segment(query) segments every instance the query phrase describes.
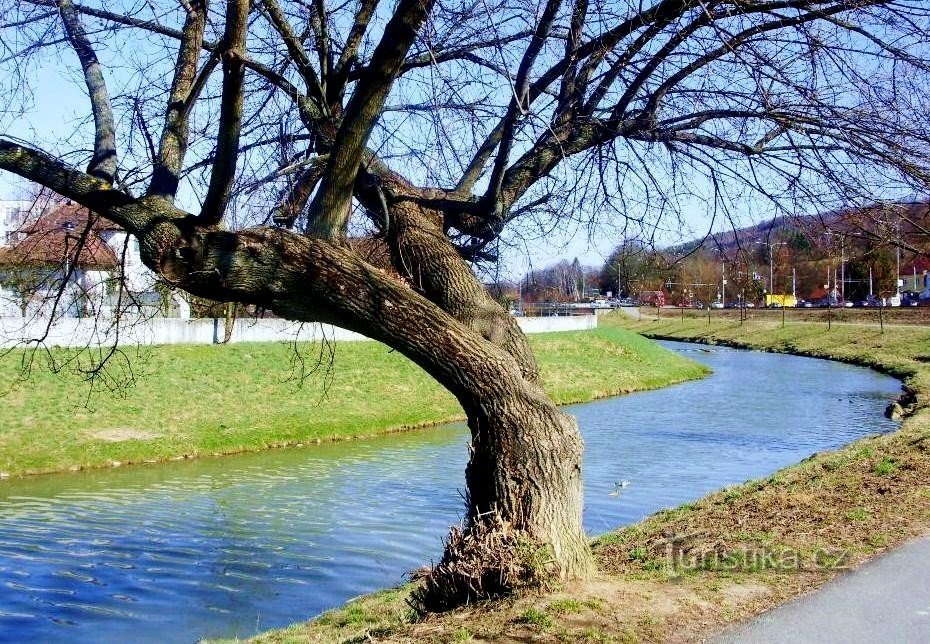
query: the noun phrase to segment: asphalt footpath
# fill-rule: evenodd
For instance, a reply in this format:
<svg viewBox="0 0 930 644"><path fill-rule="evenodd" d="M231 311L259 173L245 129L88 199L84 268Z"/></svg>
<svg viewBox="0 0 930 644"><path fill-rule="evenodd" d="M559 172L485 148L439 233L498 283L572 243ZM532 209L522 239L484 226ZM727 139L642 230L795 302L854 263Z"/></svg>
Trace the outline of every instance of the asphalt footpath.
<svg viewBox="0 0 930 644"><path fill-rule="evenodd" d="M880 644L930 644L930 536L906 544L830 582L817 591L769 611L750 621L731 628L710 641L716 644Z"/></svg>

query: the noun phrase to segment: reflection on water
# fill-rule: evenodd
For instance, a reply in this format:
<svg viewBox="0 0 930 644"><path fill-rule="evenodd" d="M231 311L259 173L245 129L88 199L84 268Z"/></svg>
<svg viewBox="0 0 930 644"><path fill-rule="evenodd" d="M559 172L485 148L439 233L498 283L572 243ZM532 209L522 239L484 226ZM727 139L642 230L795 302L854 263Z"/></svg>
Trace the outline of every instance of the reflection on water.
<svg viewBox="0 0 930 644"><path fill-rule="evenodd" d="M462 507L461 489L467 453L467 434L461 425L364 441L110 471L0 483L0 641L117 641L190 642L202 637L245 635L305 618L362 593L401 582L404 573L438 557L447 527L458 520ZM764 475L819 450L834 448L862 435L895 428L880 413L900 389L897 381L863 369L811 359L666 343L709 365L715 374L703 381L573 407L587 440L585 527L593 534L641 519L658 509L693 500L714 489ZM631 482L618 493L616 481Z"/></svg>

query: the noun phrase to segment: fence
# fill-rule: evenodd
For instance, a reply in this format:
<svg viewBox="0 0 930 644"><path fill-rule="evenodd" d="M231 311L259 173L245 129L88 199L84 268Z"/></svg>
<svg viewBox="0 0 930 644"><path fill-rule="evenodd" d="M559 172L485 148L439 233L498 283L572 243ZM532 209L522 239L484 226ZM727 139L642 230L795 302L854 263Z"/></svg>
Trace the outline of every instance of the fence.
<svg viewBox="0 0 930 644"><path fill-rule="evenodd" d="M117 324L110 318L61 318L52 323L47 319L0 318L0 347L11 347L39 341L48 346L73 347L120 344L129 345L192 344L209 344L221 342L225 335L225 321L221 319L198 319L156 318L128 320L124 318ZM235 319L230 342L277 342L333 340L338 341L358 341L369 340L365 336L328 324L302 324L280 319ZM525 333L539 333L593 329L598 325L594 315L569 317L517 318L518 322Z"/></svg>
<svg viewBox="0 0 930 644"><path fill-rule="evenodd" d="M742 320L764 321L776 323L789 323L800 322L822 324L829 326L833 323L848 323L881 326L888 324L897 325L930 325L930 307L874 307L852 308L841 307L823 308L776 308L716 309L704 310L676 307L666 307L659 309L652 307L642 307L634 312L634 317L641 319L703 319L709 321L726 321L738 323Z"/></svg>

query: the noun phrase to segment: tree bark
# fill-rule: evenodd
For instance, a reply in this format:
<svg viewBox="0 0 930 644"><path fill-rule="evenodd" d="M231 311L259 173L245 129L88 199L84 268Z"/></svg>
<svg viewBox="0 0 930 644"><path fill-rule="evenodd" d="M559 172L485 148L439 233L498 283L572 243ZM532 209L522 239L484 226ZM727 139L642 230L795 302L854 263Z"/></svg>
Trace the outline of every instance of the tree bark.
<svg viewBox="0 0 930 644"><path fill-rule="evenodd" d="M553 560L561 578L585 578L594 570L581 521L583 503L582 468L583 444L575 419L557 409L549 399L532 385L516 386L509 383L495 390L491 381L487 380L480 384L485 393L475 407L465 407L472 436L471 456L466 472L469 497L469 521L474 522L484 514L498 512L515 527L526 532L537 542L551 547Z"/></svg>
<svg viewBox="0 0 930 644"><path fill-rule="evenodd" d="M538 365L526 339L515 318L497 302L490 295L458 253L442 229L443 215L438 211L422 207L410 200L402 200L391 205L387 237L395 269L418 291L449 314L493 344L502 348L517 360L524 378L533 383L539 383Z"/></svg>

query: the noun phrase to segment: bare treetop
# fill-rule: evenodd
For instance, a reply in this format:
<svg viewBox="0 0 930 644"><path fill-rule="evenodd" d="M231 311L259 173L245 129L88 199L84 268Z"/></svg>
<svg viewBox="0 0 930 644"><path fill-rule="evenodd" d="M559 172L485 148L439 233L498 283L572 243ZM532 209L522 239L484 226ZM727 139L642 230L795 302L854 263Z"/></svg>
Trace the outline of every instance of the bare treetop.
<svg viewBox="0 0 930 644"><path fill-rule="evenodd" d="M362 203L375 229L384 226L378 184L399 182L420 201L442 206L451 236L474 253L497 237L503 225L526 211L566 214L585 202L588 216L603 208L636 218L645 210L669 208L676 196L699 195L724 208L747 190L784 208L835 203L837 194L854 201L926 183L927 8L921 2L821 1L602 3L552 1L543 4L490 1L453 3L368 1L340 3L263 0L252 2L74 3L55 0L23 0L3 8L5 66L24 70L48 57L83 71L90 97L86 108L97 127L91 174L112 175L118 153L121 179L138 190L171 197L187 181L202 205L204 222L221 220L230 198L247 196L253 212L329 236L345 235L351 196ZM7 92L24 91L30 82L13 76ZM111 69L100 63L96 50L106 50ZM3 124L13 135L14 119Z"/></svg>

